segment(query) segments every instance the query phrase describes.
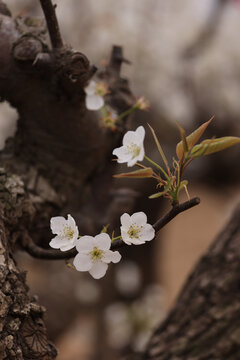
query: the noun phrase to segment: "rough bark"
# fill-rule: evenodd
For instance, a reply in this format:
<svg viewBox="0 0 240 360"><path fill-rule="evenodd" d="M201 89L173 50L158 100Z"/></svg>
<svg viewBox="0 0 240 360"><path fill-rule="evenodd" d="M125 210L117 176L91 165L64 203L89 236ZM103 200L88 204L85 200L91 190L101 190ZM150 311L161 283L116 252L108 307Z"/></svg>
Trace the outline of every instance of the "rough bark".
<svg viewBox="0 0 240 360"><path fill-rule="evenodd" d="M194 269L182 290L173 309L162 324L153 335L148 345L146 352L143 357L144 360L148 360L152 359L159 360L201 360L205 359L218 360L235 360L240 358L240 294L239 290L240 276L240 204L236 209L230 221L214 242L208 251L201 259Z"/></svg>
<svg viewBox="0 0 240 360"><path fill-rule="evenodd" d="M112 149L118 145L126 125L126 119L119 124L115 133L103 127L99 121L99 117L86 110L84 86L96 70L89 62L85 55L61 44L58 36L56 42L52 38L52 50L46 40L46 27L41 21L23 15L13 19L5 4L0 0L0 99L9 101L18 111L19 117L16 136L8 141L5 148L0 155L2 169L1 179L0 206L1 218L0 223L1 241L0 264L1 268L0 289L1 303L0 359L29 359L48 360L56 358L56 351L49 341L43 320L44 309L37 303L36 299L30 299L24 273L20 272L14 259L15 248L23 248L29 238L42 247L48 246L49 238L49 220L53 215L70 212L77 220L82 232L89 233L99 231L99 227L115 219L110 209L114 200L111 160ZM109 64L100 76L108 83L111 92L106 100L116 112L123 112L135 101L128 87L128 82L120 77L121 62L125 61L120 47L114 47ZM50 5L50 1L42 1L43 6Z"/></svg>
<svg viewBox="0 0 240 360"><path fill-rule="evenodd" d="M0 278L0 359L39 359L48 360L56 358L56 351L52 344L48 340L45 326L43 320L43 316L45 309L39 305L36 298L30 298L25 280L26 274L20 271L17 266L13 257L13 250L20 235L26 224L34 217L34 209L30 200L25 194L23 183L19 177L10 175L5 172L1 168L0 175Z"/></svg>

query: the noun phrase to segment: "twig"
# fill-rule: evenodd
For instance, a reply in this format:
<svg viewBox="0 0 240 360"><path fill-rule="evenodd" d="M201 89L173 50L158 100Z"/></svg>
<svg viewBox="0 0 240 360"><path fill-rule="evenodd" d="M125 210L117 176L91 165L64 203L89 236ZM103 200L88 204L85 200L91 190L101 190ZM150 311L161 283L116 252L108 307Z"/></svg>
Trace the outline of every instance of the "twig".
<svg viewBox="0 0 240 360"><path fill-rule="evenodd" d="M76 249L74 249L64 252L57 250L50 250L44 249L33 243L32 239L29 237L25 238L22 245L25 251L29 253L33 257L41 259L58 260L69 259L75 256L77 253ZM164 216L157 221L153 226L156 232L156 233L161 229L175 217L179 214L199 204L200 200L197 196L183 203L176 205ZM128 245L121 240L115 240L111 246L111 250L117 250Z"/></svg>
<svg viewBox="0 0 240 360"><path fill-rule="evenodd" d="M161 229L175 217L182 212L183 212L199 204L200 203L200 199L197 197L195 197L183 203L173 206L171 210L164 216L157 221L153 226L156 232L157 232Z"/></svg>
<svg viewBox="0 0 240 360"><path fill-rule="evenodd" d="M77 255L77 251L75 248L68 251L63 252L59 250L50 249L50 250L42 248L35 244L32 239L28 236L25 236L23 241L22 246L26 252L30 254L32 257L40 259L55 260L60 260L69 259L76 256Z"/></svg>
<svg viewBox="0 0 240 360"><path fill-rule="evenodd" d="M63 47L63 43L59 27L58 22L55 11L55 7L52 3L51 0L40 0L41 6L44 13L47 24L48 29L53 49L58 49Z"/></svg>

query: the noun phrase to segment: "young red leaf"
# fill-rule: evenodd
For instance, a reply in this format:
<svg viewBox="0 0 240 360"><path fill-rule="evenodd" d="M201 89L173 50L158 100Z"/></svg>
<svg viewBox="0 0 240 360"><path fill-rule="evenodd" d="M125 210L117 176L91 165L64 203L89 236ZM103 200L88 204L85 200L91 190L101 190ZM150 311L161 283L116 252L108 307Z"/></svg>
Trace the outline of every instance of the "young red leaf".
<svg viewBox="0 0 240 360"><path fill-rule="evenodd" d="M186 138L187 143L189 151L195 145L202 135L214 117L214 115L211 119L206 122L199 127L189 135ZM179 159L181 159L184 153L183 144L183 142L181 141L177 144L176 151L177 155Z"/></svg>
<svg viewBox="0 0 240 360"><path fill-rule="evenodd" d="M151 178L153 174L153 172L152 168L145 168L143 169L138 170L131 172L118 174L113 176L116 178Z"/></svg>

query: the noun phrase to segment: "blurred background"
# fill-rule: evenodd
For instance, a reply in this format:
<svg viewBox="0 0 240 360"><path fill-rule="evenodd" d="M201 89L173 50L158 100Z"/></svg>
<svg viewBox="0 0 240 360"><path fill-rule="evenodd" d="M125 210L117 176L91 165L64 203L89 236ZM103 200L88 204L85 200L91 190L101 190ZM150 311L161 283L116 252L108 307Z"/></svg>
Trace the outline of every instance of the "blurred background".
<svg viewBox="0 0 240 360"><path fill-rule="evenodd" d="M123 66L123 74L130 80L132 92L137 96L143 95L151 101L150 112L136 114L134 121L134 126L148 122L154 127L169 159L174 156L175 146L179 139L176 124L178 120L188 133L215 114L215 118L208 131L208 136L240 136L240 0L123 0L119 1L107 0L56 0L59 22L65 41L88 56L91 62L100 68L106 62L113 44L124 46L124 56L133 64ZM150 333L165 316L191 269L224 225L240 197L240 169L239 164L240 148L236 147L197 161L190 168L188 174L190 197L199 196L202 202L199 206L179 216L163 230L151 249L151 258L145 259L143 254L138 258L125 252L123 261L107 274L107 280L94 281L89 276L74 272L61 262L50 262L38 261L25 254L18 254L18 261L22 269L28 270L28 282L32 293L39 295L40 302L47 307L47 320L50 336L59 349L58 360L108 360L117 359L130 350L141 351L146 343ZM0 146L3 147L6 137L14 135L18 114L8 103L0 103ZM43 17L37 0L8 0L7 4L14 16L25 14ZM169 204L164 201L154 205L155 219L168 210ZM154 159L155 153L149 131L146 140L147 151ZM150 195L153 191L144 185L143 192ZM139 184L128 185L139 190ZM152 204L149 199L147 207L151 208Z"/></svg>

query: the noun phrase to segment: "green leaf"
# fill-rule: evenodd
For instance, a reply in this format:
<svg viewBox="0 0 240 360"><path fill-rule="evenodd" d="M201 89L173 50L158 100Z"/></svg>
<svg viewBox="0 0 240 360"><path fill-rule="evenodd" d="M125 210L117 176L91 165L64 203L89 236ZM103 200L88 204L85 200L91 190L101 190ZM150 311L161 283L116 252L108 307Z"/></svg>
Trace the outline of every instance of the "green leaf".
<svg viewBox="0 0 240 360"><path fill-rule="evenodd" d="M165 193L166 195L166 191L161 191L163 192L160 192L153 194L149 196L149 199L153 199L158 198L164 195Z"/></svg>
<svg viewBox="0 0 240 360"><path fill-rule="evenodd" d="M214 116L209 120L203 124L193 132L185 138L189 149L191 150L194 145L195 145L202 135L214 117ZM183 141L181 141L177 144L176 148L176 152L179 159L181 159L184 153Z"/></svg>
<svg viewBox="0 0 240 360"><path fill-rule="evenodd" d="M152 168L145 168L143 169L138 170L131 172L118 174L113 176L116 178L151 178L153 174L153 172Z"/></svg>
<svg viewBox="0 0 240 360"><path fill-rule="evenodd" d="M240 138L238 137L221 137L223 138L212 139L208 139L203 141L199 144L193 147L191 153L191 158L195 158L206 155L212 154L223 150L236 144L240 143Z"/></svg>

